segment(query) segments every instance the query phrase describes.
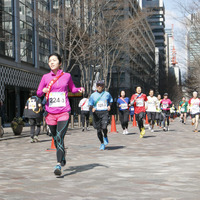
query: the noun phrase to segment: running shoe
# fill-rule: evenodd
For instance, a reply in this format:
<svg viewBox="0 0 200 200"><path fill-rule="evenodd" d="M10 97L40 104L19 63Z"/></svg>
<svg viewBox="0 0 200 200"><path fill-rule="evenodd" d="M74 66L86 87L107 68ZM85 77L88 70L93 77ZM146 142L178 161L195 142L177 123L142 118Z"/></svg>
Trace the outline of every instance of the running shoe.
<svg viewBox="0 0 200 200"><path fill-rule="evenodd" d="M145 134L145 128L141 128L140 137L141 138L143 138Z"/></svg>
<svg viewBox="0 0 200 200"><path fill-rule="evenodd" d="M151 130L151 126L149 124L148 129Z"/></svg>
<svg viewBox="0 0 200 200"><path fill-rule="evenodd" d="M194 125L194 122L193 122L190 124Z"/></svg>
<svg viewBox="0 0 200 200"><path fill-rule="evenodd" d="M124 134L125 136L126 132L124 129L122 134Z"/></svg>
<svg viewBox="0 0 200 200"><path fill-rule="evenodd" d="M169 126L165 129L168 131L169 131Z"/></svg>
<svg viewBox="0 0 200 200"><path fill-rule="evenodd" d="M55 167L54 174L58 176L60 176L62 174L61 170L61 166L60 165L56 165Z"/></svg>
<svg viewBox="0 0 200 200"><path fill-rule="evenodd" d="M151 128L151 132L154 132L153 128L152 130Z"/></svg>
<svg viewBox="0 0 200 200"><path fill-rule="evenodd" d="M106 145L102 144L101 143L100 150L105 150L105 146Z"/></svg>
<svg viewBox="0 0 200 200"><path fill-rule="evenodd" d="M125 133L128 134L129 134L128 130L126 129L125 128Z"/></svg>
<svg viewBox="0 0 200 200"><path fill-rule="evenodd" d="M163 131L166 131L166 127L163 127Z"/></svg>
<svg viewBox="0 0 200 200"><path fill-rule="evenodd" d="M86 130L89 131L90 130L87 126Z"/></svg>
<svg viewBox="0 0 200 200"><path fill-rule="evenodd" d="M33 139L32 137L30 143L35 143L34 137Z"/></svg>
<svg viewBox="0 0 200 200"><path fill-rule="evenodd" d="M38 137L39 136L34 136L34 138L35 142L39 142L40 141Z"/></svg>
<svg viewBox="0 0 200 200"><path fill-rule="evenodd" d="M197 133L198 131L196 128L193 132Z"/></svg>
<svg viewBox="0 0 200 200"><path fill-rule="evenodd" d="M104 144L105 146L108 145L109 142L107 137L104 137Z"/></svg>
<svg viewBox="0 0 200 200"><path fill-rule="evenodd" d="M84 126L82 129L82 132L84 132L85 128L84 130Z"/></svg>

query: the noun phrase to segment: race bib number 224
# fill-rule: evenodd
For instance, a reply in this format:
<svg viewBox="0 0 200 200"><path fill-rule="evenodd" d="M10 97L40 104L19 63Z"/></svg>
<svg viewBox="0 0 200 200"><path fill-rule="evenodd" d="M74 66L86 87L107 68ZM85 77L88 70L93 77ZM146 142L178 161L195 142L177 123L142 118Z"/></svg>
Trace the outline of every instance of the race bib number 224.
<svg viewBox="0 0 200 200"><path fill-rule="evenodd" d="M66 105L66 101L65 92L51 92L49 96L49 107L65 107Z"/></svg>

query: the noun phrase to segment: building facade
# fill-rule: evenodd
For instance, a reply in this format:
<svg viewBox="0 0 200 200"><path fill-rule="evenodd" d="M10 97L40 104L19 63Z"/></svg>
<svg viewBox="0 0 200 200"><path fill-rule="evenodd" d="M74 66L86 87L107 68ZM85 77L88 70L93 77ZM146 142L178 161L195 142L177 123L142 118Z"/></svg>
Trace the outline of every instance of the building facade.
<svg viewBox="0 0 200 200"><path fill-rule="evenodd" d="M162 91L166 88L167 73L166 72L166 59L165 40L165 9L163 0L142 0L142 5L143 9L144 9L150 13L150 16L148 17L148 21L150 25L155 38L155 46L159 48L159 90Z"/></svg>
<svg viewBox="0 0 200 200"><path fill-rule="evenodd" d="M189 21L189 29L187 37L187 41L188 63L188 70L193 69L199 66L200 47L199 40L199 36L200 26L199 22L200 18L200 14L199 13L195 13L190 16L191 17Z"/></svg>
<svg viewBox="0 0 200 200"><path fill-rule="evenodd" d="M128 96L129 96L135 92L135 87L139 85L143 87L143 92L148 94L150 87L156 91L158 90L155 83L157 74L155 70L156 70L155 57L155 41L154 36L148 23L142 12L141 5L141 1L137 1L131 0L129 1L123 0L119 2L122 4L121 10L121 14L118 18L126 24L126 20L130 20L134 24L136 24L133 29L134 30L129 32L129 37L131 37L122 43L126 46L125 52L120 53L123 54L119 58L114 67L112 73L111 93L115 99L117 98L121 90L125 90ZM144 20L136 21L141 18ZM129 40L131 40L130 42L126 42Z"/></svg>
<svg viewBox="0 0 200 200"><path fill-rule="evenodd" d="M37 13L56 13L61 4L65 6L62 7L66 12L69 5L69 1L51 0L43 0L39 1L27 0L1 0L0 3L0 72L0 97L4 102L6 109L6 119L9 123L15 116L22 116L25 103L29 96L30 89L37 89L39 83L43 74L49 72L48 61L48 55L53 52L58 52L57 46L53 38L44 33L42 29L46 22ZM80 73L78 68L75 68L72 73L72 77L76 85L79 86L80 82Z"/></svg>

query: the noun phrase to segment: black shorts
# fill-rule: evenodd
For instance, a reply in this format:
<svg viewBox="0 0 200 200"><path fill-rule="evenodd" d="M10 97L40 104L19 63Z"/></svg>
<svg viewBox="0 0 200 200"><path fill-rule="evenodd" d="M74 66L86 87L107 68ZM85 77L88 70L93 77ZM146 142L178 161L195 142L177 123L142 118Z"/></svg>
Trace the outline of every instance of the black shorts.
<svg viewBox="0 0 200 200"><path fill-rule="evenodd" d="M147 112L148 120L155 120L156 116L156 112Z"/></svg>
<svg viewBox="0 0 200 200"><path fill-rule="evenodd" d="M108 111L95 111L93 114L93 124L94 128L98 130L103 129L107 129L108 121Z"/></svg>
<svg viewBox="0 0 200 200"><path fill-rule="evenodd" d="M191 118L195 118L197 114L198 115L200 114L198 113L194 114L191 114Z"/></svg>
<svg viewBox="0 0 200 200"><path fill-rule="evenodd" d="M141 112L137 114L135 114L136 120L137 121L143 120L145 117L145 112Z"/></svg>

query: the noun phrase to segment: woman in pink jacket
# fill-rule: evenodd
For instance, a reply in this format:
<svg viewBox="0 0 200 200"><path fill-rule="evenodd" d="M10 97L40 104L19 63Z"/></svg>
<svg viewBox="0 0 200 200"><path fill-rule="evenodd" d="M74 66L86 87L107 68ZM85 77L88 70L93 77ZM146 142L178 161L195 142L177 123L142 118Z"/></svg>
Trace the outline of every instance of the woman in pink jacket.
<svg viewBox="0 0 200 200"><path fill-rule="evenodd" d="M49 65L51 72L47 74L43 75L37 91L38 98L45 94L46 98L46 103L45 108L47 113L46 118L46 122L48 125L52 134L57 151L57 164L54 171L55 175L61 175L61 166L64 166L66 163L65 156L64 137L67 130L69 117L69 113L71 110L68 97L68 88L72 93L83 92L85 88L76 88L69 73L64 73L61 69L61 65L62 63L60 55L56 53L54 53L49 56Z"/></svg>

